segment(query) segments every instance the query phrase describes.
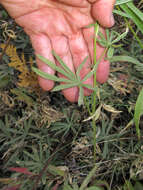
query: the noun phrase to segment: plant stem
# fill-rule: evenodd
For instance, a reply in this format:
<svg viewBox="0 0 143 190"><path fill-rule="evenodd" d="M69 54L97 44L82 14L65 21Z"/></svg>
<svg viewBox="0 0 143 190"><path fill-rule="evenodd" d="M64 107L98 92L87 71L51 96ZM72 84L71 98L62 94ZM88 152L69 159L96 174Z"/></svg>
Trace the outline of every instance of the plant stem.
<svg viewBox="0 0 143 190"><path fill-rule="evenodd" d="M94 65L98 64L97 63L96 56L96 46L99 29L99 26L97 22L94 26L94 32L95 36L94 41ZM94 154L94 161L96 161L96 123L93 117L92 121L93 133L93 138ZM93 96L92 112L92 114L94 114L96 109L96 91L94 91ZM94 74L94 87L95 89L97 84L96 81L96 71Z"/></svg>
<svg viewBox="0 0 143 190"><path fill-rule="evenodd" d="M98 64L97 63L96 56L96 48L97 38L99 30L99 25L96 23L94 26L94 32L95 36L94 41L94 65ZM96 108L96 91L94 91L93 99L94 98L93 100L92 113L94 113ZM94 74L94 88L95 88L97 84L96 81L96 71Z"/></svg>

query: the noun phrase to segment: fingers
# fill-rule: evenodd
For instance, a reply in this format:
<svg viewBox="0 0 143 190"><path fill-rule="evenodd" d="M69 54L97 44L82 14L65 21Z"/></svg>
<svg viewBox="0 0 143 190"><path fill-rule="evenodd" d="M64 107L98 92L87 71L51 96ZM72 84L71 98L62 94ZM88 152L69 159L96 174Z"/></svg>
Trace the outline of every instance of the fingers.
<svg viewBox="0 0 143 190"><path fill-rule="evenodd" d="M56 53L70 69L73 73L75 72L72 58L69 47L68 40L66 37L62 36L55 36L57 37L52 37L50 38L52 43L52 47ZM62 91L62 92L66 99L70 101L71 102L77 102L78 98L78 89L77 87L73 87L73 88L66 89ZM59 77L66 78L66 77L61 74L58 73ZM56 63L59 67L61 65L56 61Z"/></svg>
<svg viewBox="0 0 143 190"><path fill-rule="evenodd" d="M107 81L109 74L110 69L110 65L109 61L105 60L106 56L105 51L104 53L105 49L106 48L104 48L100 45L97 43L96 46L96 57L97 61L100 60L100 62L98 66L96 74L96 78L97 82L100 82L98 83L102 84ZM101 31L104 35L105 37L106 33L105 35L105 30L102 28L100 28L100 33Z"/></svg>
<svg viewBox="0 0 143 190"><path fill-rule="evenodd" d="M32 44L36 54L39 54L47 58L53 62L55 61L52 55L52 48L56 52L71 70L72 72L76 72L75 71L82 62L85 57L89 56L89 54L83 37L81 33L73 36L71 41L67 39L67 38L63 36L51 37L50 40L43 34L38 35L32 34L32 35L27 32L30 35ZM77 102L78 100L79 92L78 87L74 87L72 88L66 89L62 91L65 98L71 102ZM49 80L47 80L41 77L39 77L39 83L41 87L45 90L50 90L54 87L54 82ZM50 74L54 74L55 72L49 67L44 63L37 59L37 64L40 70L41 70ZM81 80L84 76L90 72L90 67L89 60L85 64L80 74L81 78ZM84 89L84 94L89 96L92 92L88 89ZM93 84L93 79L91 78L84 82L91 85ZM60 78L61 77L65 77L60 74L58 74ZM57 62L56 60L56 65L61 65ZM52 42L52 47L51 45Z"/></svg>
<svg viewBox="0 0 143 190"><path fill-rule="evenodd" d="M83 29L83 31L84 39L87 45L88 50L90 55L91 63L93 63L94 59L93 61L94 55L94 27L90 27L92 28L87 28Z"/></svg>
<svg viewBox="0 0 143 190"><path fill-rule="evenodd" d="M30 36L32 44L36 54L42 55L44 57L52 61L53 62L55 62L53 57L51 53L52 50L50 40L49 41L48 37L43 34L35 35L36 34L31 34L28 32ZM41 87L45 90L51 90L53 87L54 86L54 82L50 80L45 79L41 77L38 77L39 83ZM46 72L50 74L54 75L55 71L53 70L47 65L40 60L36 58L37 62L38 68L44 72Z"/></svg>
<svg viewBox="0 0 143 190"><path fill-rule="evenodd" d="M87 45L85 41L81 32L77 32L77 33L71 36L70 35L69 42L70 48L72 56L75 69L76 71L78 67L81 63L82 63L84 59L88 56L88 60L86 62L83 66L82 71L81 69L80 76L82 80L91 70L91 61L87 47ZM84 83L93 86L93 77L91 77L87 79ZM86 88L85 87L84 92L85 97L86 95L90 95L92 92L92 91Z"/></svg>
<svg viewBox="0 0 143 190"><path fill-rule="evenodd" d="M95 19L96 20L104 27L110 27L114 25L114 20L112 12L113 11L114 5L116 0L97 0L92 6L92 15Z"/></svg>
<svg viewBox="0 0 143 190"><path fill-rule="evenodd" d="M99 82L101 84L105 83L107 81L109 74L110 69L110 65L109 61L102 60L99 64L97 70L96 74L96 78L97 82Z"/></svg>

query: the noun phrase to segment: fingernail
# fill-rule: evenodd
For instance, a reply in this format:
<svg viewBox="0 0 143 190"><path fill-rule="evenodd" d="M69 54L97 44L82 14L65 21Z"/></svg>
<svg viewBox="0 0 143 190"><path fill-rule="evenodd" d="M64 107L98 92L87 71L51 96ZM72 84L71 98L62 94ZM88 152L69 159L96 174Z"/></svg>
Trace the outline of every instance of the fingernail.
<svg viewBox="0 0 143 190"><path fill-rule="evenodd" d="M112 27L114 24L115 23L113 14L111 14L110 20Z"/></svg>

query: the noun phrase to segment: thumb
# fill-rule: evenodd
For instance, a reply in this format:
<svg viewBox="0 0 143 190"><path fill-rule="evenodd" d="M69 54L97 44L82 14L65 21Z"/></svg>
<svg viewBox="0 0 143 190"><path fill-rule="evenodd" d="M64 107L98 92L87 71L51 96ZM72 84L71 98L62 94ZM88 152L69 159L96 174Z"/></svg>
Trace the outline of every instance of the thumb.
<svg viewBox="0 0 143 190"><path fill-rule="evenodd" d="M92 7L92 15L96 21L97 20L103 27L110 27L114 25L114 20L112 12L114 7L115 1L117 0L99 0L95 1L95 2Z"/></svg>

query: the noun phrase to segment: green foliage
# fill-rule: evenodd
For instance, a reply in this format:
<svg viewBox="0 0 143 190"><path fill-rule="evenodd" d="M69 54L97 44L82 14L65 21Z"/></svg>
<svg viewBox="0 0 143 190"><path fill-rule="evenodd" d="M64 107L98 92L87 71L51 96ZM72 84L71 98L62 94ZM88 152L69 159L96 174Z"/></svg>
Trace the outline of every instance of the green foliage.
<svg viewBox="0 0 143 190"><path fill-rule="evenodd" d="M97 41L104 47L107 48L107 58L110 60L111 64L113 62L127 62L131 63L135 65L135 69L141 73L143 76L143 64L136 59L132 57L128 56L113 56L114 52L114 47L117 47L114 44L118 42L122 39L127 35L128 30L122 34L120 35L119 33L112 31L110 35L108 30L106 30L106 33L107 39L104 37L102 33L99 33L100 37L100 40ZM142 103L143 101L143 92L141 91L137 101L136 104L134 117L136 128L136 130L139 140L141 135L140 134L139 123L140 117L143 111L142 109L143 105ZM117 34L117 38L116 36Z"/></svg>
<svg viewBox="0 0 143 190"><path fill-rule="evenodd" d="M51 62L41 56L37 56L53 69L62 74L63 77L59 78L55 76L46 74L34 68L32 69L43 77L61 83L52 90L56 91L77 86L80 92L79 101L79 105L83 104L84 99L85 106L79 108L78 106L69 104L60 97L62 101L57 109L63 110L64 118L60 121L53 122L49 124L47 122L41 123L49 112L44 113L41 111L44 105L45 99L48 99L47 107L51 105L55 107L60 104L58 103L60 95L47 93L43 94L33 95L33 93L27 95L26 91L15 86L16 77L14 75L14 69L8 67L9 60L7 56L3 56L3 62L0 67L0 85L1 95L5 89L9 96L13 98L16 105L11 108L7 106L0 96L0 108L1 112L5 109L5 115L0 116L0 148L3 170L0 175L0 188L21 184L20 190L32 189L39 174L48 162L48 166L42 174L37 186L38 189L51 190L117 190L139 190L143 189L142 179L138 178L138 173L142 175L142 128L139 128L140 118L143 113L142 106L143 108L143 89L140 93L136 102L136 95L142 87L142 78L130 76L130 70L133 73L139 72L143 76L142 52L143 46L141 32L142 34L143 19L141 11L133 5L132 0L117 0L114 13L120 15L118 20L121 24L110 31L106 30L107 40L99 31L99 26L96 22L94 26L95 32L94 57L95 65L91 73L81 80L80 73L87 59L82 62L76 73L73 73L60 58L60 57L53 52L54 57L59 61L60 67L56 66ZM119 80L117 76L121 73L125 74L127 78L124 82L124 88L129 88L128 94L122 94L122 92L114 90L111 85L107 83L101 86L96 83L96 69L98 62L96 64L96 41L105 47L105 53L107 53L107 57L113 64L113 69L118 70L110 75L111 79ZM29 55L29 38L22 33L14 42L17 49L24 50L26 47ZM27 168L28 171L32 172L32 176L22 173L5 171L10 167L14 167ZM109 104L119 110L122 110L121 114L116 114L103 109L102 103ZM86 79L94 74L94 87L88 86L83 83ZM94 93L89 97L83 98L83 88L93 89ZM135 129L127 123L133 116L136 126L136 132L141 141L138 141L135 135ZM140 158L140 164L135 164L137 171L134 179L129 171L134 167L133 163ZM126 66L134 66L129 70L124 67L122 71L118 66L118 62L126 63ZM2 17L8 19L8 17L3 10ZM73 146L74 142L79 149L74 151ZM86 139L83 143L79 142L81 138ZM83 122L87 117L91 117L91 119ZM12 89L7 85L12 83ZM28 102L31 102L30 106L27 107ZM96 40L99 33L100 39ZM68 107L68 111L62 108ZM39 123L38 117L42 118ZM21 33L21 30L15 33ZM53 121L55 116L53 113Z"/></svg>
<svg viewBox="0 0 143 190"><path fill-rule="evenodd" d="M119 5L133 1L131 0L116 0L116 4L114 5Z"/></svg>
<svg viewBox="0 0 143 190"><path fill-rule="evenodd" d="M43 144L44 143L48 143L48 147L50 148L50 141L52 140L51 138L49 142L47 131L36 128L35 127L33 119L33 117L30 118L30 119L19 122L17 122L17 118L10 116L6 115L5 117L5 121L0 120L0 132L1 130L0 137L0 142L2 142L6 141L8 143L4 143L0 148L0 151L4 151L8 149L6 148L10 148L9 153L12 151L13 154L12 155L7 163L8 166L11 162L12 165L13 161L15 164L15 158L17 158L16 161L18 159L17 155L19 154L20 155L23 151L26 152L25 149L26 147L26 150L29 146L28 144L33 142L33 143L37 145L38 142ZM35 148L30 146L33 151L33 156ZM38 145L41 149L41 147L38 143Z"/></svg>
<svg viewBox="0 0 143 190"><path fill-rule="evenodd" d="M53 52L53 54L59 63L60 63L61 67L56 66L56 65L47 59L39 55L36 56L50 67L60 73L67 78L61 77L59 78L55 76L44 72L38 69L33 67L33 71L35 72L42 77L46 79L52 80L56 82L61 82L66 84L61 84L55 87L54 88L52 91L59 91L64 89L71 88L77 86L79 89L79 93L78 104L79 106L83 104L84 93L83 92L83 88L87 88L94 91L95 89L91 86L87 84L84 84L84 82L94 74L96 68L94 67L91 72L86 75L82 80L80 77L80 72L84 64L86 63L87 59L86 57L84 60L79 66L75 74L70 70L67 66L55 52Z"/></svg>
<svg viewBox="0 0 143 190"><path fill-rule="evenodd" d="M118 0L116 3L117 7L119 5L124 12L123 12L120 10L113 11L116 13L124 17L126 17L130 19L135 23L139 30L143 33L143 24L142 26L143 20L143 13L134 5L132 0Z"/></svg>
<svg viewBox="0 0 143 190"><path fill-rule="evenodd" d="M129 2L125 4L121 4L120 6L122 10L123 8L123 11L129 15L132 20L133 22L134 20L134 22L138 28L142 33L143 35L143 24L142 26L143 20L143 13L137 8L135 6L133 3L134 2Z"/></svg>
<svg viewBox="0 0 143 190"><path fill-rule="evenodd" d="M129 56L113 56L110 60L110 62L119 62L117 61L122 62L127 62L131 63L135 65L135 69L141 73L142 75L143 73L143 64L136 59Z"/></svg>
<svg viewBox="0 0 143 190"><path fill-rule="evenodd" d="M69 118L68 114L67 114L65 110L64 113L65 121L59 122L57 122L52 125L51 124L50 131L53 132L55 137L59 135L63 135L62 136L63 139L67 134L71 133L70 134L76 135L78 130L79 128L80 130L79 122L78 124L78 119L80 119L75 111L74 111Z"/></svg>
<svg viewBox="0 0 143 190"><path fill-rule="evenodd" d="M135 108L134 119L136 127L137 134L139 139L140 139L141 135L139 125L140 118L143 113L143 88L140 92L140 93L137 99Z"/></svg>
<svg viewBox="0 0 143 190"><path fill-rule="evenodd" d="M126 181L124 186L123 186L122 190L142 190L143 189L143 185L139 182L135 182L135 185L133 185L130 181Z"/></svg>
<svg viewBox="0 0 143 190"><path fill-rule="evenodd" d="M104 47L107 48L107 58L109 59L113 57L114 53L114 48L120 47L120 45L117 45L115 44L122 40L126 36L128 32L128 27L125 32L121 34L120 34L117 32L113 30L114 31L109 32L108 28L107 30L106 28L106 39L105 37L100 31L99 33L100 39L98 41L99 44Z"/></svg>

